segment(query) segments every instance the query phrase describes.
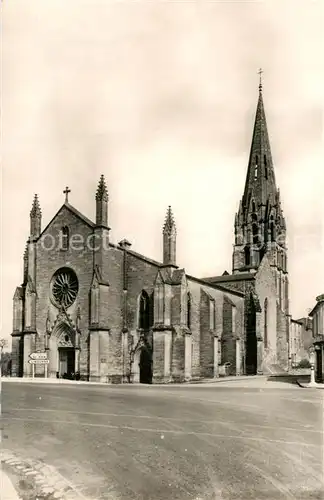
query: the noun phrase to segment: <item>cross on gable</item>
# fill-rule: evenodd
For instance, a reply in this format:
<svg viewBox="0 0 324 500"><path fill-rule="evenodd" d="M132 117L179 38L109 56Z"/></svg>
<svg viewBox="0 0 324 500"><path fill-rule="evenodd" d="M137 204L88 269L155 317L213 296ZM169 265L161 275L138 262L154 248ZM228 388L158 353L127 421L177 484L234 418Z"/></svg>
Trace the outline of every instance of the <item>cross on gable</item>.
<svg viewBox="0 0 324 500"><path fill-rule="evenodd" d="M67 186L63 192L65 195L65 202L68 202L68 195L71 191Z"/></svg>

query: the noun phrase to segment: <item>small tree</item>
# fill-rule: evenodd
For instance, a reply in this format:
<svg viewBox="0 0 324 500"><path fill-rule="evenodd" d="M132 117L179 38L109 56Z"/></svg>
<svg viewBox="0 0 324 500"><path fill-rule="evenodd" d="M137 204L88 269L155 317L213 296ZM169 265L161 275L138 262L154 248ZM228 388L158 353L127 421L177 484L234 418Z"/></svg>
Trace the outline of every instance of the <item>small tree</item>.
<svg viewBox="0 0 324 500"><path fill-rule="evenodd" d="M12 365L11 353L7 352L2 354L1 365L2 371L2 375L7 377L11 375L11 363Z"/></svg>
<svg viewBox="0 0 324 500"><path fill-rule="evenodd" d="M2 338L0 340L0 377L3 373L3 367L4 361L3 363L4 357L5 356L7 356L5 355L10 353L3 353L3 349L8 345L8 341L6 339ZM11 355L9 355L10 357L11 360Z"/></svg>
<svg viewBox="0 0 324 500"><path fill-rule="evenodd" d="M296 368L302 368L300 369L307 368L311 368L311 365L309 360L305 358L301 360L296 366Z"/></svg>

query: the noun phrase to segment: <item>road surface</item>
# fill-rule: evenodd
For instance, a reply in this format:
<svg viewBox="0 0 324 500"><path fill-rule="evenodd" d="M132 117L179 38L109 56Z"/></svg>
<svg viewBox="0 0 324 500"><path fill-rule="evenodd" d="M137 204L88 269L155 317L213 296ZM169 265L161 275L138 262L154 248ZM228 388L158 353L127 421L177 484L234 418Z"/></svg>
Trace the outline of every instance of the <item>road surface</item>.
<svg viewBox="0 0 324 500"><path fill-rule="evenodd" d="M254 382L252 378L250 382L237 382L202 385L170 386L130 386L68 385L9 382L2 383L2 409L3 447L26 460L31 458L51 466L74 486L81 498L98 500L105 499L128 500L179 500L318 499L323 498L323 392L281 383L261 381Z"/></svg>

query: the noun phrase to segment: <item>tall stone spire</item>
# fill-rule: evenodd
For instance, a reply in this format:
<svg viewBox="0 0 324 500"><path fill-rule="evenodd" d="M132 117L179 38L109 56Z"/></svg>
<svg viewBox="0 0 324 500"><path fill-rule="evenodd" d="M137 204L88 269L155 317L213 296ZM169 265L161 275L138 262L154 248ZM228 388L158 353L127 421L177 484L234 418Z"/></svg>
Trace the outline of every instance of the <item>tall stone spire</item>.
<svg viewBox="0 0 324 500"><path fill-rule="evenodd" d="M262 83L260 79L259 89L259 93L254 126L249 158L247 174L243 198L243 207L247 209L252 196L254 201L257 205L265 205L270 198L272 204L274 203L277 189L276 184L269 138L263 100L262 87Z"/></svg>
<svg viewBox="0 0 324 500"><path fill-rule="evenodd" d="M103 226L108 227L108 192L105 181L104 175L101 175L98 186L96 194L96 226Z"/></svg>
<svg viewBox="0 0 324 500"><path fill-rule="evenodd" d="M163 228L163 265L171 265L176 266L176 227L171 207L170 205L167 210L165 221Z"/></svg>
<svg viewBox="0 0 324 500"><path fill-rule="evenodd" d="M286 239L286 225L281 204L280 193L276 186L275 174L273 164L263 100L262 82L260 78L258 98L246 179L243 196L240 202L238 212L235 216L235 240L233 256L233 273L257 270L265 253L267 253L272 266L287 274Z"/></svg>
<svg viewBox="0 0 324 500"><path fill-rule="evenodd" d="M30 215L30 236L31 240L36 239L38 238L41 232L41 219L42 215L38 198L37 194L35 194Z"/></svg>

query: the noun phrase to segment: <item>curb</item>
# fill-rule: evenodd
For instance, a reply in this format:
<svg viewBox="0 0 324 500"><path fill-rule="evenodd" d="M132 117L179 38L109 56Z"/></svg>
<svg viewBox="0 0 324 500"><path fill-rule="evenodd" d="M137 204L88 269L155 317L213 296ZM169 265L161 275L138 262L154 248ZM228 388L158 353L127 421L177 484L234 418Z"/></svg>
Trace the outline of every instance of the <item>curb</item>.
<svg viewBox="0 0 324 500"><path fill-rule="evenodd" d="M20 498L17 492L8 476L5 472L1 466L0 471L0 478L1 500L20 500Z"/></svg>
<svg viewBox="0 0 324 500"><path fill-rule="evenodd" d="M219 383L246 380L260 380L269 378L269 375L244 375L242 376L233 376L212 378L188 381L189 382L175 383L172 382L168 383L155 383L151 384L131 383L123 383L115 384L103 382L97 382L81 381L47 378L34 378L13 377L3 378L2 382L22 383L64 385L78 385L99 386L103 386L136 387L142 386L157 387L172 387L176 386L187 387L194 385L211 385Z"/></svg>
<svg viewBox="0 0 324 500"><path fill-rule="evenodd" d="M2 468L6 468L15 475L20 477L20 482L31 483L36 493L33 497L45 500L85 500L85 497L73 487L69 481L60 474L55 468L35 459L23 459L9 450L2 449L1 454ZM16 496L8 496L8 498L4 497L4 500L20 500L15 490Z"/></svg>
<svg viewBox="0 0 324 500"><path fill-rule="evenodd" d="M303 388L322 389L323 391L324 387L324 384L320 384L315 382L316 383L304 383L298 380L296 382L299 387Z"/></svg>
<svg viewBox="0 0 324 500"><path fill-rule="evenodd" d="M232 382L244 380L259 380L266 379L270 376L266 375L244 375L242 376L235 376L221 377L206 379L204 379L196 381L189 382L190 385L194 385L199 384L203 385L210 384L226 382Z"/></svg>

